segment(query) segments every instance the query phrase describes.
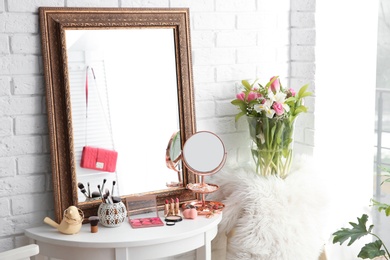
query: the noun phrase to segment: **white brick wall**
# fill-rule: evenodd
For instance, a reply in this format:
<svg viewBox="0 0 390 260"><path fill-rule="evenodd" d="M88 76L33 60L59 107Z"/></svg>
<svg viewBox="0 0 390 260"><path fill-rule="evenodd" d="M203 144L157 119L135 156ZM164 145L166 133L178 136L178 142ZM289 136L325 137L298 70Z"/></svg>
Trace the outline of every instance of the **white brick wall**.
<svg viewBox="0 0 390 260"><path fill-rule="evenodd" d="M190 7L191 29L197 121L198 130L208 130L216 132L224 141L228 151L227 167L248 160L248 142L246 126L244 120L234 123L236 109L229 103L235 96L238 84L243 79L253 79L258 77L264 82L274 75L280 75L285 85L289 84L296 88L308 82L313 83L315 71L314 63L315 27L314 19L315 1L307 0L291 0L291 11L289 1L279 0L272 1L264 0L85 0L26 0L10 1L0 0L0 196L0 251L23 245L27 242L22 229L41 224L44 217L53 215L53 205L51 181L48 133L45 109L45 93L42 74L42 66L38 25L38 6L93 7ZM301 151L310 152L313 145L314 126L314 116L312 112L302 117L297 126L297 146ZM308 103L314 110L314 97Z"/></svg>

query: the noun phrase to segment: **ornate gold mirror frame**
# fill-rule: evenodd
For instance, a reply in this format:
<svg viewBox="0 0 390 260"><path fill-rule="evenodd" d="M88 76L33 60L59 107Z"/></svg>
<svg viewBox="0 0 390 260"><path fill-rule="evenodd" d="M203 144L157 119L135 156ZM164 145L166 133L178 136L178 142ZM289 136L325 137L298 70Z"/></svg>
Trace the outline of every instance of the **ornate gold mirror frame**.
<svg viewBox="0 0 390 260"><path fill-rule="evenodd" d="M39 11L46 96L50 143L55 214L58 223L62 220L64 210L73 204L83 211L86 219L90 216L97 214L97 209L100 204L100 200L80 203L78 199L73 138L72 115L72 106L70 96L65 37L65 30L70 29L76 30L95 29L102 29L109 30L130 28L139 29L150 27L157 28L172 28L174 34L178 100L180 133L180 137L182 146L189 137L195 133L195 120L193 90L191 52L189 26L189 10L185 8L154 9L146 8L63 8L41 7ZM183 202L195 200L197 195L185 188L188 183L194 182L195 177L183 167L183 187L176 187L147 193L157 195L157 205L162 207L166 198L177 197ZM128 195L122 195L122 201Z"/></svg>

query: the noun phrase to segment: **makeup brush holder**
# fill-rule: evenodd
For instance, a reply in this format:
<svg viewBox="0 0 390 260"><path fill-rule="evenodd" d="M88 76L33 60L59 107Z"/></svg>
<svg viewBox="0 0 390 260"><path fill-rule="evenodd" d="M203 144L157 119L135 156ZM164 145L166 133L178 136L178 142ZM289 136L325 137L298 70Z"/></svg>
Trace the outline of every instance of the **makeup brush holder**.
<svg viewBox="0 0 390 260"><path fill-rule="evenodd" d="M107 203L103 203L99 205L98 212L99 221L103 226L110 227L116 227L121 225L125 220L127 216L127 211L125 206L123 202L120 202L111 204Z"/></svg>

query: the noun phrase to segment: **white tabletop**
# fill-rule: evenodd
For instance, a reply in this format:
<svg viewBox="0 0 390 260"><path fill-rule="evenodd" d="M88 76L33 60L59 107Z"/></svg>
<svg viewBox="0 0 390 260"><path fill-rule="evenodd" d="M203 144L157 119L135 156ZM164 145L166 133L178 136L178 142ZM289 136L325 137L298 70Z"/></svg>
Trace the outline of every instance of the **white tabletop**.
<svg viewBox="0 0 390 260"><path fill-rule="evenodd" d="M57 229L47 225L31 228L25 230L25 235L33 240L53 245L75 248L135 248L146 247L175 242L180 243L184 241L216 229L222 218L222 214L217 214L210 218L203 216L199 216L195 219L184 219L173 226L166 226L141 228L135 229L131 227L127 220L119 226L111 228L99 225L97 233L91 233L90 228L90 224L84 224L79 233L72 235L61 234ZM215 236L215 232L211 239Z"/></svg>

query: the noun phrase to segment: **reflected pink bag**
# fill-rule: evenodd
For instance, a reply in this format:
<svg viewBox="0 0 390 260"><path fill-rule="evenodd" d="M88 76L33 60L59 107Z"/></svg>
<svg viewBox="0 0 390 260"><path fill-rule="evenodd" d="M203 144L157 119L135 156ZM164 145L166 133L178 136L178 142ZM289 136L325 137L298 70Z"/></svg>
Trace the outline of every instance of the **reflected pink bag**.
<svg viewBox="0 0 390 260"><path fill-rule="evenodd" d="M102 148L94 147L86 145L83 148L80 164L81 167L94 170L110 172L116 172L116 167L118 152L114 150L111 150ZM87 67L86 82L85 88L86 94L86 120L88 117L88 71L89 67ZM92 67L91 69L93 74L95 78L95 76Z"/></svg>
<svg viewBox="0 0 390 260"><path fill-rule="evenodd" d="M116 151L99 148L88 146L84 146L83 148L81 161L80 165L82 168L86 168L96 170L111 172L115 172L116 168L116 165L118 154Z"/></svg>

